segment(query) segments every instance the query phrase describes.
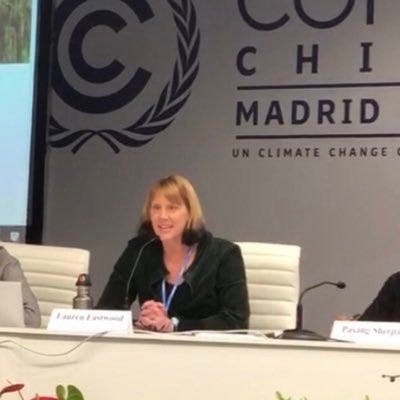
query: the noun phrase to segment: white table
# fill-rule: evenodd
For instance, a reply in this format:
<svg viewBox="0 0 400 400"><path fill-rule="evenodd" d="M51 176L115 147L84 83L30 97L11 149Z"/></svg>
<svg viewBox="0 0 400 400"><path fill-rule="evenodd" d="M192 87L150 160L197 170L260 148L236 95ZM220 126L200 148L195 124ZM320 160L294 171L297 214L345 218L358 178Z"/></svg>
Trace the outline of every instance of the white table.
<svg viewBox="0 0 400 400"><path fill-rule="evenodd" d="M51 395L55 393L56 384L73 384L83 392L86 400L117 400L128 399L143 400L168 399L178 400L231 399L254 400L275 400L277 391L294 400L305 397L309 400L364 400L367 394L371 400L398 400L400 396L400 378L391 382L382 374L395 375L400 374L400 348L327 342L286 341L271 339L261 341L237 336L232 338L213 336L208 337L176 336L169 334L135 334L127 336L111 335L93 338L67 354L58 356L47 356L35 354L20 347L24 346L33 351L54 354L67 352L84 340L85 336L59 333L50 333L44 330L22 329L9 330L2 328L0 332L0 386L5 386L7 381L27 383L23 393L30 399L35 393ZM5 400L18 399L17 394L6 394Z"/></svg>

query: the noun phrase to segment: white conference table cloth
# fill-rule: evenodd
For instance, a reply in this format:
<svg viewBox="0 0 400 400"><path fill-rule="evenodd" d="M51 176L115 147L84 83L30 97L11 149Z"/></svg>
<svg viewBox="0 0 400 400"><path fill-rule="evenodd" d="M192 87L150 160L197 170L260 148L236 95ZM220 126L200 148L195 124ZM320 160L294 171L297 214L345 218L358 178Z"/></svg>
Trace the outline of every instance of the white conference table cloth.
<svg viewBox="0 0 400 400"><path fill-rule="evenodd" d="M280 391L285 398L315 400L365 400L367 395L370 400L398 400L400 395L400 378L388 379L382 375L400 375L400 347L359 345L348 343L305 341L289 341L240 335L222 335L186 336L180 335L135 333L131 335L108 334L87 340L87 335L60 333L51 333L45 330L0 328L0 387L6 386L8 381L25 383L24 394L29 399L36 393L54 395L56 384L66 385L71 384L82 390L85 400L132 399L143 400L166 399L180 400L229 399L264 400L277 399L276 392ZM7 394L7 399L18 399L17 394ZM50 354L43 356L30 351Z"/></svg>

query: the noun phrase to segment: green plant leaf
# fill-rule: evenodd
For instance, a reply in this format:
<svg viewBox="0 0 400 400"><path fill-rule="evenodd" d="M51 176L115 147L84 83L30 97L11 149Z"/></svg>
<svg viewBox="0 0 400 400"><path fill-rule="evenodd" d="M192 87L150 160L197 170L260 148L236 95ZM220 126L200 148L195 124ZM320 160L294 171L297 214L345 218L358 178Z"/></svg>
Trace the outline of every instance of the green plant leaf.
<svg viewBox="0 0 400 400"><path fill-rule="evenodd" d="M65 400L66 391L64 387L61 385L57 385L56 388L56 393L58 400Z"/></svg>
<svg viewBox="0 0 400 400"><path fill-rule="evenodd" d="M286 399L287 398L284 398L282 394L278 391L277 390L276 395L277 400L291 400L291 398L290 397Z"/></svg>
<svg viewBox="0 0 400 400"><path fill-rule="evenodd" d="M65 400L84 400L84 398L82 394L78 388L72 385L68 385L67 388L68 392L67 399Z"/></svg>

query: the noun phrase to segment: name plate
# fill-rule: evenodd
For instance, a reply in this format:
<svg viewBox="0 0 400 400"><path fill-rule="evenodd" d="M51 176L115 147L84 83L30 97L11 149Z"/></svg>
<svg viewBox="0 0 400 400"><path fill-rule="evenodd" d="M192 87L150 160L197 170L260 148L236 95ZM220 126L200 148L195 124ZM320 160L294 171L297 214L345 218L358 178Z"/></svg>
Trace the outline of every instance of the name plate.
<svg viewBox="0 0 400 400"><path fill-rule="evenodd" d="M330 337L333 339L342 340L356 343L369 344L383 344L400 345L400 323L396 322L383 322L361 321L335 321L332 328Z"/></svg>
<svg viewBox="0 0 400 400"><path fill-rule="evenodd" d="M132 333L132 318L131 311L109 310L94 310L72 309L53 309L48 323L47 330L51 331L74 332L90 333L107 332Z"/></svg>

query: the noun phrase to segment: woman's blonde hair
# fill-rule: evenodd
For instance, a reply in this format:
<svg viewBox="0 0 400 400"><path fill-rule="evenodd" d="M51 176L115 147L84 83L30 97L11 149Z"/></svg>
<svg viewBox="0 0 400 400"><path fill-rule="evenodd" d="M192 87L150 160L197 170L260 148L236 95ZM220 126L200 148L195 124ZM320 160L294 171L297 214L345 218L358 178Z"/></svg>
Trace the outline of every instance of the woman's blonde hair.
<svg viewBox="0 0 400 400"><path fill-rule="evenodd" d="M171 175L160 179L150 187L142 211L139 232L141 234L150 234L155 235L150 220L150 211L152 203L156 194L161 192L171 203L184 204L188 210L189 216L188 222L182 238L183 243L188 244L193 244L199 241L205 230L205 224L201 205L197 193L188 179L180 175Z"/></svg>

